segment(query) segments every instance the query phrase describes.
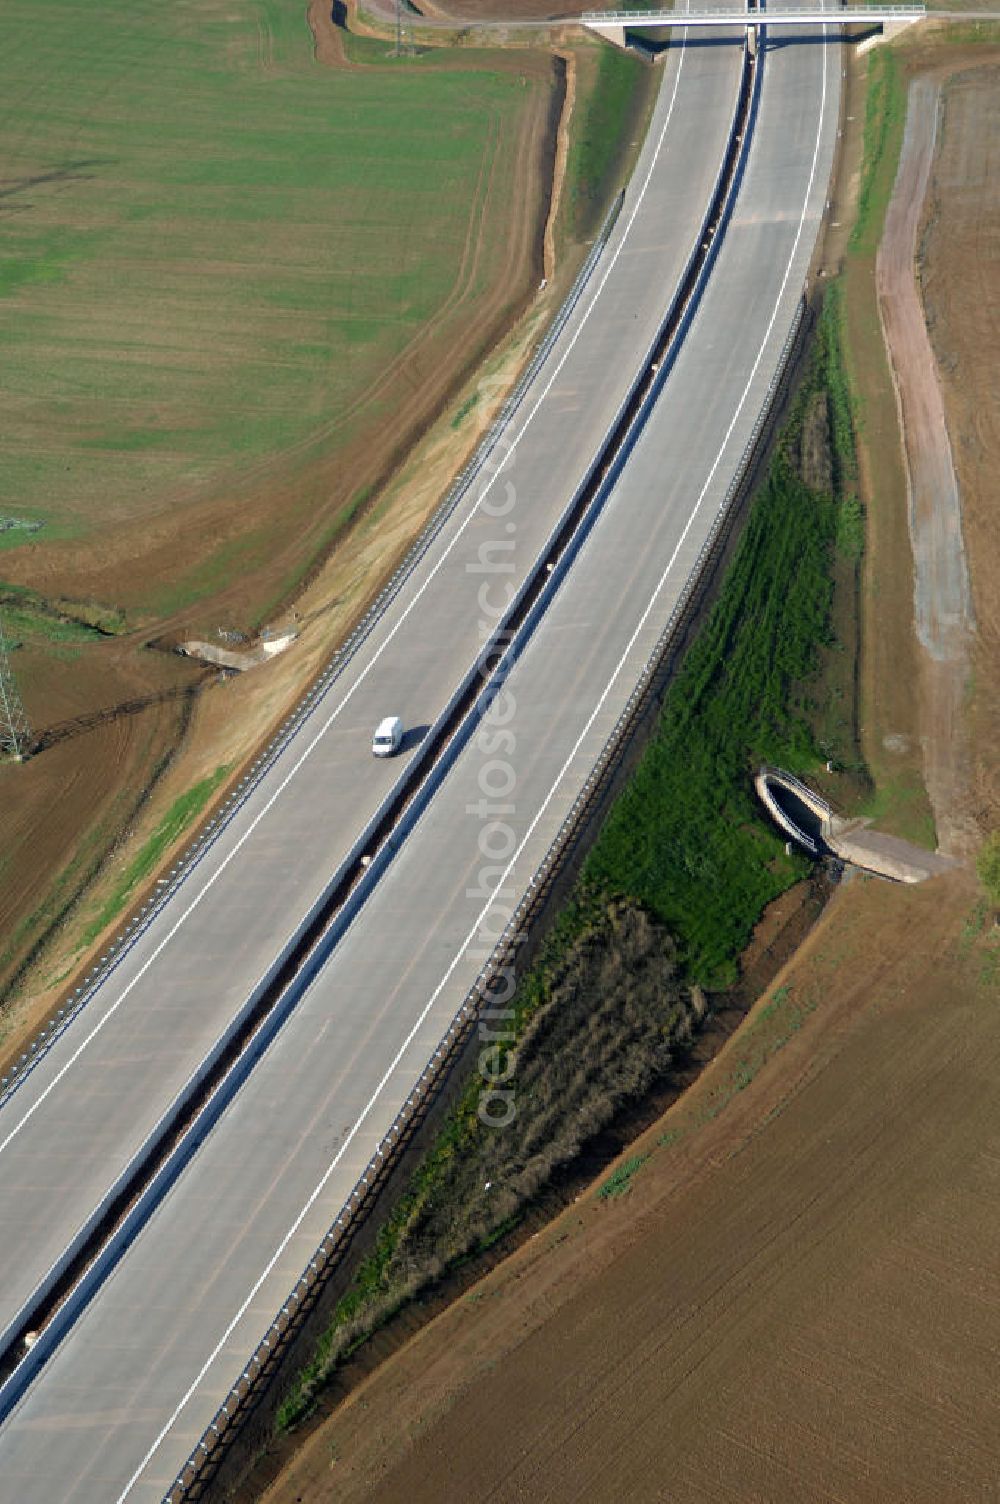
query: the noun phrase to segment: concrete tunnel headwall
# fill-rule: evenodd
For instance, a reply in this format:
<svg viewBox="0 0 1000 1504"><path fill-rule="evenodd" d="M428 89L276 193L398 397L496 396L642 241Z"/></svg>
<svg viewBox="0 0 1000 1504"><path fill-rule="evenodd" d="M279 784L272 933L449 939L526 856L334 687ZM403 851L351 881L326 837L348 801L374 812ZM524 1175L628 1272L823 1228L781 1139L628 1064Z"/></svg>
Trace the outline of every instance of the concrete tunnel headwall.
<svg viewBox="0 0 1000 1504"><path fill-rule="evenodd" d="M830 856L861 870L896 882L917 884L957 866L955 859L943 853L929 851L893 835L870 828L870 821L863 817L842 817L820 796L792 775L774 767L761 767L755 779L755 787L761 801L776 824L790 839L815 858Z"/></svg>
<svg viewBox="0 0 1000 1504"><path fill-rule="evenodd" d="M828 852L827 833L833 812L829 805L805 785L793 776L775 768L764 766L758 772L755 779L756 792L773 820L787 836L811 855L818 858Z"/></svg>

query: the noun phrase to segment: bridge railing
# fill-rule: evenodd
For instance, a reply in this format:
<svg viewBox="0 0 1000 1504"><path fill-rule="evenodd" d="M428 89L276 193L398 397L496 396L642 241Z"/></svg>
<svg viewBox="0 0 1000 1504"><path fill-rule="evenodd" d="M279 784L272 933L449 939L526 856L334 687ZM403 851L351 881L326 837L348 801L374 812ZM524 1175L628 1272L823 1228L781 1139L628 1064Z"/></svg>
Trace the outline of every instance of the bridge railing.
<svg viewBox="0 0 1000 1504"><path fill-rule="evenodd" d="M924 3L879 4L871 0L860 1L827 10L821 5L780 5L764 11L738 6L699 6L687 12L640 10L631 9L583 13L578 19L585 26L608 25L658 26L668 25L679 28L690 24L740 23L745 20L764 25L790 20L816 19L816 24L835 24L850 20L919 19L927 14Z"/></svg>

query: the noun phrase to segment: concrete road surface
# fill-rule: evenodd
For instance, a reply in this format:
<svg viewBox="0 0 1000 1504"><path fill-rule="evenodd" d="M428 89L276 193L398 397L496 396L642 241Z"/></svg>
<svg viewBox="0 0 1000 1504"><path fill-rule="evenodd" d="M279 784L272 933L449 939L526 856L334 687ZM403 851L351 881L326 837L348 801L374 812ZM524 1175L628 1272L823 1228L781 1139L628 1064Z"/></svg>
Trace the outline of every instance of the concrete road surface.
<svg viewBox="0 0 1000 1504"><path fill-rule="evenodd" d="M523 579L599 448L658 329L699 231L717 176L738 93L739 47L734 44L679 53L668 61L651 129L616 229L568 326L513 421L518 491L516 538L481 509L505 495L506 474L464 501L343 675L335 681L271 771L81 1014L0 1109L0 1334L13 1322L60 1255L121 1175L298 926L397 778L404 759L376 760L370 755L371 731L385 714L399 714L408 728L433 723L482 646L480 588L490 584L490 607ZM477 571L482 544L513 569L497 579Z"/></svg>
<svg viewBox="0 0 1000 1504"><path fill-rule="evenodd" d="M841 65L839 46L781 41L766 57L760 115L736 214L683 352L612 497L507 683L503 725L470 741L379 886L254 1073L0 1434L0 1494L18 1502L157 1500L171 1482L336 1214L479 970L491 926L491 888L498 882L510 903L525 886L597 754L649 653L720 505L768 388L798 301L825 198L835 142ZM483 877L485 820L478 810L485 789L514 807L503 816L512 836L485 839L499 869ZM534 506L533 488L517 462L510 469L517 531Z"/></svg>

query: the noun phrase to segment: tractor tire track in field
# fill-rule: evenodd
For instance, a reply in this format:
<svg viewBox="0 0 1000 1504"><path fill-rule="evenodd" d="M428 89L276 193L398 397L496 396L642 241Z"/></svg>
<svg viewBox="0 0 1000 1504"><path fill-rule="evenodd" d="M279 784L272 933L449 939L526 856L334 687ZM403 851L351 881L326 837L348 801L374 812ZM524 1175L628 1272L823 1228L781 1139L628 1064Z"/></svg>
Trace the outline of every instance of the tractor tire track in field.
<svg viewBox="0 0 1000 1504"><path fill-rule="evenodd" d="M258 475L255 492L204 499L177 493L169 512L152 516L143 536L143 563L128 559L128 576L143 567L151 578L177 566L176 517L186 506L185 538L200 537L209 548L221 546L280 514L284 503L304 485L324 486L326 505L313 509L301 530L286 530L265 567L270 581L289 581L289 593L297 595L316 580L335 545L328 538L331 507L367 485L383 487L426 428L444 411L485 351L506 334L534 292L545 211L552 193L539 140L558 118L559 71L540 74L537 59L496 57L497 68L526 74L531 87L505 135L494 121L482 162L474 214L464 226L463 280L452 301L465 297L449 328L421 348L423 378L407 384L402 374L388 400L398 402L392 434L372 444L372 423L365 422L368 443L352 442L333 468L311 477L285 475L286 460L278 453ZM159 654L135 656L137 642L87 656L70 677L49 666L36 674L28 704L35 726L42 728L46 754L21 770L21 802L4 820L4 844L24 864L18 888L0 890L8 936L29 920L35 934L57 942L59 926L34 920L45 887L59 881L68 858L101 820L109 823L98 842L119 842L123 830L102 775L114 765L117 786L150 795L150 737L173 758L179 748L178 709L189 703L190 668L178 684L178 662L164 663ZM34 115L22 94L4 99L0 112L14 144L2 187L36 174ZM100 574L112 600L122 573L117 548L126 546L120 534L109 552L74 546L69 567ZM102 60L108 73L97 81L101 100L111 94L134 52L135 36L124 32ZM242 575L219 590L219 619L245 611L246 584ZM54 100L66 87L73 56L61 46L58 83L45 91L46 71L32 87ZM66 757L86 761L91 780L69 784L63 776ZM498 224L508 189L515 204L508 233L499 233ZM59 570L65 549L54 543L55 566L33 558L33 572ZM37 958L40 944L20 945L9 959L20 975L26 948ZM480 302L471 297L476 276L483 277L484 255L490 284ZM159 637L185 612L181 606L157 623ZM25 182L26 198L40 198L54 188ZM200 730L185 756L196 758L208 732ZM483 64L460 56L453 67L478 71ZM314 27L317 40L334 37L335 27ZM113 728L118 720L132 728L123 740ZM85 114L98 107L95 94L82 102ZM200 726L216 724L210 711L200 714ZM411 508L413 527L417 530L424 514ZM87 592L105 598L88 575ZM75 159L67 166L80 171L91 165ZM25 846L25 832L34 828L34 839ZM406 547L408 536L389 545ZM10 965L0 975L9 982Z"/></svg>
<svg viewBox="0 0 1000 1504"><path fill-rule="evenodd" d="M497 165L503 138L503 124L495 115L491 117L487 145L482 159L465 238L460 265L453 289L435 315L424 325L370 386L299 447L330 435L351 420L361 408L382 396L386 388L433 337L443 322L469 302L485 245L487 212L494 196ZM317 60L336 66L358 67L347 62L325 0L312 0L308 16ZM516 233L505 239L506 253L502 276L496 277L497 289L488 299L474 299L481 312L471 327L476 330L489 328L508 296L507 292L521 256ZM546 125L538 104L521 124L517 149L518 166L529 167L531 155L537 152L538 134ZM555 187L550 183L547 196L551 202Z"/></svg>
<svg viewBox="0 0 1000 1504"><path fill-rule="evenodd" d="M339 429L346 426L366 406L379 400L394 382L410 372L420 351L436 334L441 325L469 299L483 246L485 216L489 205L502 133L500 123L495 113L490 113L487 140L481 161L458 269L454 283L446 298L432 317L422 324L414 336L392 360L385 365L377 377L334 417L303 441L301 447L308 447L318 439L328 439ZM410 374L411 384L416 385L416 379Z"/></svg>

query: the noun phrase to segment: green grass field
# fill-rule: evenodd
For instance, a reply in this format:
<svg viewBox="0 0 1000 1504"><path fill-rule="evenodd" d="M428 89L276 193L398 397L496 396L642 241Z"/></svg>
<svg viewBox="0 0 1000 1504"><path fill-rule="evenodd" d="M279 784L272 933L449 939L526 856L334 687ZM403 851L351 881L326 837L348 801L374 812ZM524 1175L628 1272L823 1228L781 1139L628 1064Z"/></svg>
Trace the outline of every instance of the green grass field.
<svg viewBox="0 0 1000 1504"><path fill-rule="evenodd" d="M892 49L886 48L873 53L868 64L868 86L865 109L864 150L856 220L849 243L852 251L874 255L881 237L885 213L893 188L901 146L906 109L906 82L898 56Z"/></svg>
<svg viewBox="0 0 1000 1504"><path fill-rule="evenodd" d="M581 101L567 163L567 185L571 231L581 239L593 234L600 226L613 185L620 176L630 136L638 134L644 99L650 86L650 71L637 56L625 54L606 44L598 54L595 86Z"/></svg>
<svg viewBox="0 0 1000 1504"><path fill-rule="evenodd" d="M516 74L433 57L349 71L316 63L303 0L105 0L94 6L79 0L6 0L0 66L0 341L5 407L0 463L5 513L47 524L33 541L87 535L93 526L139 521L173 500L238 495L258 465L284 454L284 469L343 443L357 427L352 402L464 284L472 294L493 269L489 255L470 271L467 240L491 170L499 163L494 196L509 178L504 127L528 93ZM8 557L29 535L7 530L1 538Z"/></svg>
<svg viewBox="0 0 1000 1504"><path fill-rule="evenodd" d="M91 915L83 932L83 945L90 945L121 912L136 889L154 870L164 855L200 813L230 770L228 766L222 765L175 800L158 824L153 833L127 865L118 880L113 891Z"/></svg>

